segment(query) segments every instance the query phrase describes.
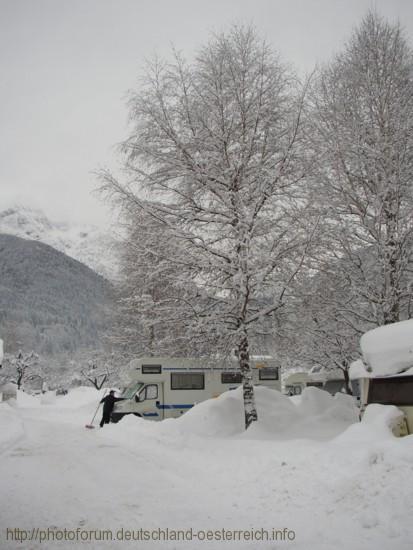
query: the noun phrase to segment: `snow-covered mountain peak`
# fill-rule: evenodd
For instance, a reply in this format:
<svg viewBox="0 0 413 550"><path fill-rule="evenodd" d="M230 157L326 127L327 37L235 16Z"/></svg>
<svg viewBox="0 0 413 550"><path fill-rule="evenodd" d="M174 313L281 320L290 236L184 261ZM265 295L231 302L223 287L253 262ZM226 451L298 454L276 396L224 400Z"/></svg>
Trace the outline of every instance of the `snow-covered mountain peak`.
<svg viewBox="0 0 413 550"><path fill-rule="evenodd" d="M51 223L41 210L24 207L25 206L15 205L1 212L0 213L0 228L3 233L12 233L17 236L38 240L45 230L52 231L52 225Z"/></svg>
<svg viewBox="0 0 413 550"><path fill-rule="evenodd" d="M22 238L40 241L85 264L98 273L109 279L115 279L117 272L117 262L115 242L113 238L97 227L93 225L51 221L41 210L19 205L14 205L0 212L0 233L10 234Z"/></svg>

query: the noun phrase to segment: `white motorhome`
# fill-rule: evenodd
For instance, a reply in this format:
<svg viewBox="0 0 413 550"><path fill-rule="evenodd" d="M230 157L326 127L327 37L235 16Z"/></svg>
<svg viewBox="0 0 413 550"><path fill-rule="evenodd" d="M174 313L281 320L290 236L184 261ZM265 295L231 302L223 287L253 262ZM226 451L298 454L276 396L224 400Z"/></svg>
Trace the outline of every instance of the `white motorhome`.
<svg viewBox="0 0 413 550"><path fill-rule="evenodd" d="M285 382L284 388L285 394L289 396L293 396L300 395L310 382L310 377L308 372L294 372L286 377L284 380ZM322 386L322 383L319 384Z"/></svg>
<svg viewBox="0 0 413 550"><path fill-rule="evenodd" d="M306 387L317 387L324 390L333 395L345 392L345 382L343 374L340 370L336 369L327 370L323 369L319 369L306 372L294 372L285 379L285 393L290 396L300 395ZM356 388L352 385L353 394L358 395Z"/></svg>
<svg viewBox="0 0 413 550"><path fill-rule="evenodd" d="M126 413L154 420L180 416L196 404L219 395L228 390L235 389L243 382L235 360L228 365L217 362L193 358L144 357L131 362L130 383L124 390L121 396L125 399L116 403L111 421L118 422ZM253 381L254 385L263 385L281 391L280 369L278 364L270 357L253 357L251 361Z"/></svg>

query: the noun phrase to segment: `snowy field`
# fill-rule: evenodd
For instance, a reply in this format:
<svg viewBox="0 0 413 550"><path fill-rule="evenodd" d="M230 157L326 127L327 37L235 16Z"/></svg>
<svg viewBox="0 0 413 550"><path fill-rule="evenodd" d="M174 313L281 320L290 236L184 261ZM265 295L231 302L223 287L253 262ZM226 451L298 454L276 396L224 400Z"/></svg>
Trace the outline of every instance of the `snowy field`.
<svg viewBox="0 0 413 550"><path fill-rule="evenodd" d="M227 549L374 550L412 550L413 543L413 436L397 439L392 436L388 424L395 411L393 407L371 406L360 424L351 399L341 395L334 398L315 388L308 388L300 399L291 399L267 388L257 388L259 422L245 433L242 428L241 394L238 389L197 406L177 420L171 419L158 423L131 417L101 429L84 429L95 409L100 394L91 388L79 388L64 396L32 397L20 392L16 403L0 405L0 549L47 549L70 548ZM154 540L132 540L146 537Z"/></svg>

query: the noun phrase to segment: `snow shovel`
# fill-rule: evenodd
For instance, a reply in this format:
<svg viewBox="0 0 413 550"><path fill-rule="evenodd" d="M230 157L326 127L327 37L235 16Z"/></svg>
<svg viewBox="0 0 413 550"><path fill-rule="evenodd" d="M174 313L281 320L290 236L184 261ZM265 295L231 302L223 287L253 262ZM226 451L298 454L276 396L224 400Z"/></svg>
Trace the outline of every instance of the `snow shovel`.
<svg viewBox="0 0 413 550"><path fill-rule="evenodd" d="M94 414L92 419L90 423L91 424L86 424L84 428L93 429L96 427L93 424L94 420L99 409L101 402L100 404L100 400L99 403ZM106 396L107 390L106 390L103 396L104 397Z"/></svg>

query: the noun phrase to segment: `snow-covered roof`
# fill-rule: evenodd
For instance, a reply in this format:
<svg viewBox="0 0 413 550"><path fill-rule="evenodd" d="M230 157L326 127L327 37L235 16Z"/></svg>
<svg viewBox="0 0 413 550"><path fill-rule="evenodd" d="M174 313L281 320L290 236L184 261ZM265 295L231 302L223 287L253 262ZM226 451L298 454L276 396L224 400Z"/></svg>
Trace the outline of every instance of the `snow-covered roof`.
<svg viewBox="0 0 413 550"><path fill-rule="evenodd" d="M413 366L413 319L411 319L375 328L365 333L361 338L360 343L364 361L371 370L372 376L382 376L406 373L405 371L410 371Z"/></svg>
<svg viewBox="0 0 413 550"><path fill-rule="evenodd" d="M343 380L343 372L338 368L333 367L331 368L327 368L321 365L316 365L310 369L309 374L311 380L323 382L329 380Z"/></svg>
<svg viewBox="0 0 413 550"><path fill-rule="evenodd" d="M362 378L368 378L372 377L372 373L368 371L367 372L366 366L361 359L359 359L350 364L349 375L351 380L356 380Z"/></svg>

